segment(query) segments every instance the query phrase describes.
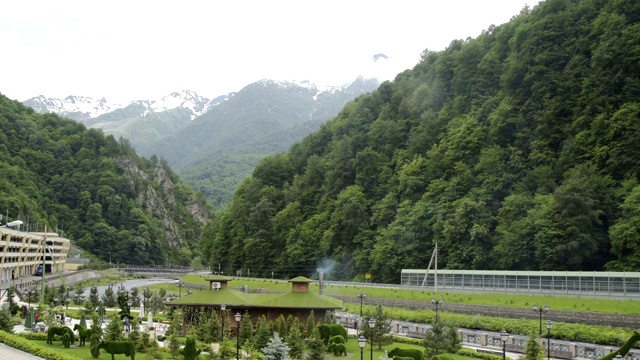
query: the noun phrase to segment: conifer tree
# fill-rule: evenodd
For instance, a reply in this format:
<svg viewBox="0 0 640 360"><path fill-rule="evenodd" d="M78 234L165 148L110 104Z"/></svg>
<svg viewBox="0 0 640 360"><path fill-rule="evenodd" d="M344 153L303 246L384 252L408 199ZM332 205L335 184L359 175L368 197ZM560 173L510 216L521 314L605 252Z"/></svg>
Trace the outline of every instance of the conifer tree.
<svg viewBox="0 0 640 360"><path fill-rule="evenodd" d="M251 341L253 337L253 325L251 319L251 318L248 312L245 312L245 313L242 318L240 325L239 334L239 341L244 344L247 341Z"/></svg>
<svg viewBox="0 0 640 360"><path fill-rule="evenodd" d="M364 326L362 331L364 336L368 339L373 339L375 345L377 345L379 350L383 346L391 344L393 341L392 336L389 334L391 330L391 323L386 314L380 305L376 308L376 312L372 315L366 315L364 318L364 323L367 324L371 318L375 320L375 326L372 330L369 326Z"/></svg>
<svg viewBox="0 0 640 360"><path fill-rule="evenodd" d="M325 314L324 320L324 324L330 325L328 324L333 324L334 322L330 311L326 311Z"/></svg>
<svg viewBox="0 0 640 360"><path fill-rule="evenodd" d="M447 337L445 333L445 328L443 323L439 317L435 317L431 325L431 330L425 333L425 337L423 341L423 345L425 348L425 354L429 357L441 354L446 347Z"/></svg>
<svg viewBox="0 0 640 360"><path fill-rule="evenodd" d="M311 311L308 318L307 317L306 334L306 338L310 338L315 328L315 319L314 312L312 309Z"/></svg>
<svg viewBox="0 0 640 360"><path fill-rule="evenodd" d="M214 332L210 329L211 323L209 318L205 312L200 312L198 319L198 324L194 328L195 336L199 341L207 343L212 343L214 338Z"/></svg>
<svg viewBox="0 0 640 360"><path fill-rule="evenodd" d="M14 300L15 294L15 288L14 286L10 286L7 291L6 294L6 299L9 306L9 310L11 310L15 304Z"/></svg>
<svg viewBox="0 0 640 360"><path fill-rule="evenodd" d="M290 349L289 354L291 358L298 359L302 359L304 354L304 341L302 333L300 330L300 327L296 326L296 324L292 324L291 328L290 328L288 336L286 338L286 342Z"/></svg>
<svg viewBox="0 0 640 360"><path fill-rule="evenodd" d="M445 337L446 336L445 352L455 354L461 347L461 339L457 327L450 325L446 327Z"/></svg>
<svg viewBox="0 0 640 360"><path fill-rule="evenodd" d="M265 315L262 315L258 320L256 326L256 332L253 343L255 348L260 349L266 346L268 342L272 335L271 324L267 323Z"/></svg>
<svg viewBox="0 0 640 360"><path fill-rule="evenodd" d="M89 296L89 300L93 306L94 307L98 307L100 303L100 298L98 294L98 290L96 286L95 285L91 287Z"/></svg>
<svg viewBox="0 0 640 360"><path fill-rule="evenodd" d="M93 358L99 358L100 355L98 347L103 334L103 331L99 319L98 314L94 312L92 315L92 321L91 328L92 332L89 339L90 343L90 351Z"/></svg>
<svg viewBox="0 0 640 360"><path fill-rule="evenodd" d="M13 333L13 324L9 316L6 311L0 311L0 329L9 333Z"/></svg>
<svg viewBox="0 0 640 360"><path fill-rule="evenodd" d="M276 321L273 327L273 331L274 333L278 333L281 338L286 338L289 329L288 328L287 323L283 315L281 314L276 320Z"/></svg>
<svg viewBox="0 0 640 360"><path fill-rule="evenodd" d="M316 327L311 333L308 337L309 338L308 345L309 351L307 355L306 360L323 360L325 355L325 347L324 342L319 335Z"/></svg>
<svg viewBox="0 0 640 360"><path fill-rule="evenodd" d="M544 351L542 347L536 340L535 336L530 335L525 347L524 357L523 355L522 360L542 360L544 357Z"/></svg>
<svg viewBox="0 0 640 360"><path fill-rule="evenodd" d="M105 290L102 299L103 304L107 307L115 307L117 303L115 294L111 285L109 285Z"/></svg>
<svg viewBox="0 0 640 360"><path fill-rule="evenodd" d="M85 299L84 293L85 291L84 287L80 284L78 284L74 286L74 291L75 295L73 297L73 301L75 305L81 305L84 303Z"/></svg>
<svg viewBox="0 0 640 360"><path fill-rule="evenodd" d="M117 314L112 314L109 319L109 324L108 324L104 334L104 340L109 341L119 341L124 339L123 334L124 324Z"/></svg>
<svg viewBox="0 0 640 360"><path fill-rule="evenodd" d="M138 319L134 318L133 317L130 321L131 331L128 333L127 338L135 343L134 344L134 345L137 350L143 350L141 349L140 348L141 338L141 334L139 330L139 326Z"/></svg>
<svg viewBox="0 0 640 360"><path fill-rule="evenodd" d="M273 336L269 340L266 347L262 348L261 350L263 354L263 359L268 360L284 360L288 359L288 355L290 350L289 346L284 342L282 340L277 332L274 332Z"/></svg>

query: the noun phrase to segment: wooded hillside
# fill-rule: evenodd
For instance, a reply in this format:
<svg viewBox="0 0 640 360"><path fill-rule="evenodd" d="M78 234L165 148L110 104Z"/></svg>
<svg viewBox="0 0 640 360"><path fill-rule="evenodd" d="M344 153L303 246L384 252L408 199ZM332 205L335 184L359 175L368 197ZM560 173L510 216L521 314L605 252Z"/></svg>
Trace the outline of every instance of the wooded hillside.
<svg viewBox="0 0 640 360"><path fill-rule="evenodd" d="M507 24L490 27L476 39L455 40L442 52L425 51L417 67L382 85L379 89L348 104L337 117L285 153L265 158L235 194L233 203L216 222L205 226L201 247L209 264L231 274L242 268L244 274L271 276L313 275L322 265L331 279L361 279L370 272L375 282L398 282L401 268L426 268L436 241L440 250L439 268L460 269L566 270L637 270L640 264L640 157L640 2L616 0L548 0L531 9L525 9Z"/></svg>
<svg viewBox="0 0 640 360"><path fill-rule="evenodd" d="M104 136L100 130L87 130L85 126L72 120L60 118L52 113L41 115L29 108L0 94L0 213L10 218L2 222L19 219L25 222L21 230L44 231L45 224L49 230L61 232L76 245L95 254L105 261L134 264L174 264L189 265L195 255L202 225L209 217L205 199L185 184L164 164L138 157L127 141L118 142L111 136Z"/></svg>

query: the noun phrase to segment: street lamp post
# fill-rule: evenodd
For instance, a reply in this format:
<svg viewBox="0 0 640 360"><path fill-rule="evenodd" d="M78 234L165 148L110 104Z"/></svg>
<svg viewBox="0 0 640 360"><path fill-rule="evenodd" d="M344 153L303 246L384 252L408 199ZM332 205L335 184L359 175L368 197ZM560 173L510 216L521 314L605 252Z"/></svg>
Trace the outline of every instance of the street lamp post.
<svg viewBox="0 0 640 360"><path fill-rule="evenodd" d="M221 323L221 342L225 341L224 340L224 312L226 308L226 306L227 305L224 304L220 305Z"/></svg>
<svg viewBox="0 0 640 360"><path fill-rule="evenodd" d="M371 334L371 343L370 356L370 360L373 360L373 355L374 337L374 329L376 324L376 320L372 318L367 322L371 331L370 336Z"/></svg>
<svg viewBox="0 0 640 360"><path fill-rule="evenodd" d="M549 320L546 321L546 326L548 330L547 339L547 354L548 360L550 360L550 331L552 326L552 322Z"/></svg>
<svg viewBox="0 0 640 360"><path fill-rule="evenodd" d="M444 299L442 297L438 300L431 298L431 302L434 306L435 304L435 317L437 321L438 319L438 306L443 304L444 303Z"/></svg>
<svg viewBox="0 0 640 360"><path fill-rule="evenodd" d="M239 332L240 328L240 324L242 317L242 316L238 311L235 316L235 319L237 323L237 331L236 335L237 341L237 349L236 359L239 359L239 344L240 334Z"/></svg>
<svg viewBox="0 0 640 360"><path fill-rule="evenodd" d="M363 352L364 348L366 345L367 339L363 336L361 335L358 339L358 344L360 348L360 360L363 360Z"/></svg>
<svg viewBox="0 0 640 360"><path fill-rule="evenodd" d="M363 306L363 301L365 297L366 299L366 293L358 293L357 296L360 300L360 316L361 318L363 314L362 310Z"/></svg>
<svg viewBox="0 0 640 360"><path fill-rule="evenodd" d="M502 350L503 360L506 360L506 343L508 339L509 334L506 330L502 330L500 333L502 342Z"/></svg>
<svg viewBox="0 0 640 360"><path fill-rule="evenodd" d="M550 307L547 303L544 307L540 306L539 307L537 303L534 303L533 306L533 310L539 312L539 325L540 323L539 329L539 333L541 337L542 335L542 316L543 312L546 313L549 311Z"/></svg>
<svg viewBox="0 0 640 360"><path fill-rule="evenodd" d="M29 290L27 294L28 294L29 309L30 309L30 305L32 297L35 292L34 290Z"/></svg>

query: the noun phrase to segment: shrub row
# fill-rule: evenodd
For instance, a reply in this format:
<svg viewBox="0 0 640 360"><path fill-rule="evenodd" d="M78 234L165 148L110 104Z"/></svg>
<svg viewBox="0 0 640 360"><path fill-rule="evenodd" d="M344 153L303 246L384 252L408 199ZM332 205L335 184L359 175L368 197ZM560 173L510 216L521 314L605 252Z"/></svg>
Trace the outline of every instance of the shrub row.
<svg viewBox="0 0 640 360"><path fill-rule="evenodd" d="M0 342L14 348L48 360L80 360L79 358L56 352L55 351L41 346L21 336L8 333L4 331L0 331Z"/></svg>

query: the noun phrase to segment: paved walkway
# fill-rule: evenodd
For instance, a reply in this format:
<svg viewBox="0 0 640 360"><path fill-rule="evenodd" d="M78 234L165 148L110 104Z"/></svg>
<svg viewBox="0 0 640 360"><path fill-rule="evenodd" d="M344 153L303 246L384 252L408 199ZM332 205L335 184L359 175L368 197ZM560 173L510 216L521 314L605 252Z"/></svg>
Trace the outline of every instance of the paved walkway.
<svg viewBox="0 0 640 360"><path fill-rule="evenodd" d="M0 358L4 359L19 360L36 360L40 359L44 360L44 359L16 349L5 345L0 343Z"/></svg>

